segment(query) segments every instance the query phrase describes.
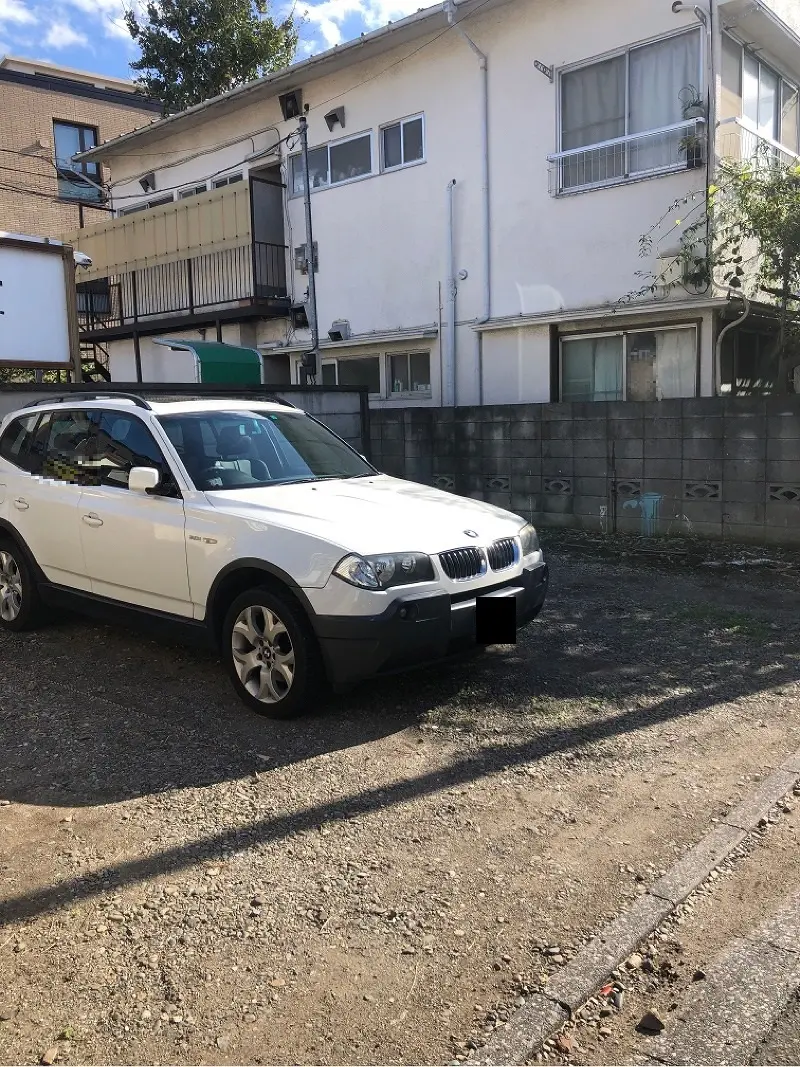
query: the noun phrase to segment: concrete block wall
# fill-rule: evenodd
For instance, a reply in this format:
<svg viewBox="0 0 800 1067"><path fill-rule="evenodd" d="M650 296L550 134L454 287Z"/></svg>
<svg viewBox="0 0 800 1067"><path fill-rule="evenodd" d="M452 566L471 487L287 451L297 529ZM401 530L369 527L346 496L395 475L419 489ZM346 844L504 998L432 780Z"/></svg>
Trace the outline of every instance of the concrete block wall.
<svg viewBox="0 0 800 1067"><path fill-rule="evenodd" d="M657 535L690 533L736 541L800 544L800 397L710 398L640 403L623 402L492 406L434 410L404 409L371 411L372 460L383 471L494 503L545 525Z"/></svg>

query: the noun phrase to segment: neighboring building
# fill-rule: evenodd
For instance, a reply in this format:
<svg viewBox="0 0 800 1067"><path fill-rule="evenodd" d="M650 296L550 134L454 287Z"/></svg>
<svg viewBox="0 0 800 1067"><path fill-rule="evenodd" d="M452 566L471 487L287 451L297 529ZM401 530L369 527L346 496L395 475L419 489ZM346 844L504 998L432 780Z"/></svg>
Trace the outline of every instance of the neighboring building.
<svg viewBox="0 0 800 1067"><path fill-rule="evenodd" d="M653 260L639 258L639 239L676 202L695 193L695 206L680 209L685 218L702 207L717 155L750 155L758 144L796 159L799 143L800 5L794 0L715 0L712 5L628 0L463 0L455 6L435 7L95 149L81 158L109 166L118 217L75 237L95 262L84 287L84 339L108 344L115 380L183 378L181 354L154 342L207 336L262 348L268 380L297 380L309 336L299 317L309 281L302 271L305 227L296 114L307 108L323 383L365 384L376 405L437 405L683 397L769 386L769 368L759 365L769 324L752 313L753 330L729 333L719 373L715 369L715 340L729 310L727 294L684 287L627 302L642 269L673 277L676 249L658 245Z"/></svg>
<svg viewBox="0 0 800 1067"><path fill-rule="evenodd" d="M160 105L140 95L131 81L82 72L41 62L5 56L0 63L0 229L38 236L58 237L63 231L106 219L109 210L98 207L104 201L100 189L106 177L99 163L75 163L71 157L98 144L101 139L113 138L149 123L161 113Z"/></svg>

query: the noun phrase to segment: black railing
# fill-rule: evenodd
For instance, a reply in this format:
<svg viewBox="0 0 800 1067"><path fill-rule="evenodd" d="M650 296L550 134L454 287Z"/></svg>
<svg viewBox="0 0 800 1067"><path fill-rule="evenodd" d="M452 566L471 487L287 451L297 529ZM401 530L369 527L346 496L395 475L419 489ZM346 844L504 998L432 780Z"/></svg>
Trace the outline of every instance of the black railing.
<svg viewBox="0 0 800 1067"><path fill-rule="evenodd" d="M171 316L189 316L215 308L221 308L287 297L286 246L254 242L249 245L205 253L104 278L77 284L77 300L79 326L83 334L136 325Z"/></svg>

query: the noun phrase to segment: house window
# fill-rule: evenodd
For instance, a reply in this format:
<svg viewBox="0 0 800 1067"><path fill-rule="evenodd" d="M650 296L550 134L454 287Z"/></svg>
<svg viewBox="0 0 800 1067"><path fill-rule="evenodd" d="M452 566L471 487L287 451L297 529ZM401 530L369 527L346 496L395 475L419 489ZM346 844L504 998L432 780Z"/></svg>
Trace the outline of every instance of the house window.
<svg viewBox="0 0 800 1067"><path fill-rule="evenodd" d="M380 395L381 391L380 360L376 355L372 357L362 357L337 360L337 381L339 385L366 388L371 395Z"/></svg>
<svg viewBox="0 0 800 1067"><path fill-rule="evenodd" d="M178 199L185 199L207 192L207 185L204 183L195 186L180 190L178 193Z"/></svg>
<svg viewBox="0 0 800 1067"><path fill-rule="evenodd" d="M722 58L722 107L721 116L723 120L741 119L746 127L764 139L780 144L796 154L800 148L800 110L798 106L798 89L725 33L723 37Z"/></svg>
<svg viewBox="0 0 800 1067"><path fill-rule="evenodd" d="M234 183L240 182L244 179L242 173L237 173L224 177L215 179L212 184L214 189L221 188Z"/></svg>
<svg viewBox="0 0 800 1067"><path fill-rule="evenodd" d="M565 401L611 401L620 400L645 401L696 396L697 387L697 351L696 328L691 326L624 333L561 338L561 399Z"/></svg>
<svg viewBox="0 0 800 1067"><path fill-rule="evenodd" d="M98 137L96 128L53 120L55 155L55 163L58 179L58 194L60 198L87 201L102 201L105 197L103 191L95 187L101 183L101 172L99 163L76 162L73 157L97 146Z"/></svg>
<svg viewBox="0 0 800 1067"><path fill-rule="evenodd" d="M366 388L371 397L382 397L380 357L376 355L361 357L339 357L335 359L326 359L321 362L320 371L321 385L326 386L339 386L359 388Z"/></svg>
<svg viewBox="0 0 800 1067"><path fill-rule="evenodd" d="M146 210L152 208L165 205L173 202L173 196L171 193L160 196L156 198L138 203L132 206L119 209L116 215L122 216Z"/></svg>
<svg viewBox="0 0 800 1067"><path fill-rule="evenodd" d="M431 396L430 356L428 352L410 352L412 353L393 354L389 356L389 391L391 396L399 396L416 395Z"/></svg>
<svg viewBox="0 0 800 1067"><path fill-rule="evenodd" d="M420 115L383 127L381 133L382 168L386 170L396 169L424 160L424 118Z"/></svg>
<svg viewBox="0 0 800 1067"><path fill-rule="evenodd" d="M629 49L616 55L560 73L560 151L554 159L558 174L556 192L606 184L675 169L686 163L684 139L695 124L684 119L685 90L702 85L700 32L693 30Z"/></svg>
<svg viewBox="0 0 800 1067"><path fill-rule="evenodd" d="M310 183L312 191L334 185L341 184L372 173L372 134L370 132L312 149L308 153ZM296 197L304 195L304 181L302 157L298 154L291 157L292 196Z"/></svg>

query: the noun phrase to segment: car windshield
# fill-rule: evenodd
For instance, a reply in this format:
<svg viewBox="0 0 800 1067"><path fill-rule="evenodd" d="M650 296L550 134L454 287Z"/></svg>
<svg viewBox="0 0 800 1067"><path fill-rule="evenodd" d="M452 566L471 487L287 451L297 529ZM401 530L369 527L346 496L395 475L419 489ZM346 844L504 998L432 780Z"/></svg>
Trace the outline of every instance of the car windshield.
<svg viewBox="0 0 800 1067"><path fill-rule="evenodd" d="M159 420L197 489L211 491L259 487L296 482L365 477L377 473L362 457L325 427L302 412L229 410L193 412L161 416Z"/></svg>

